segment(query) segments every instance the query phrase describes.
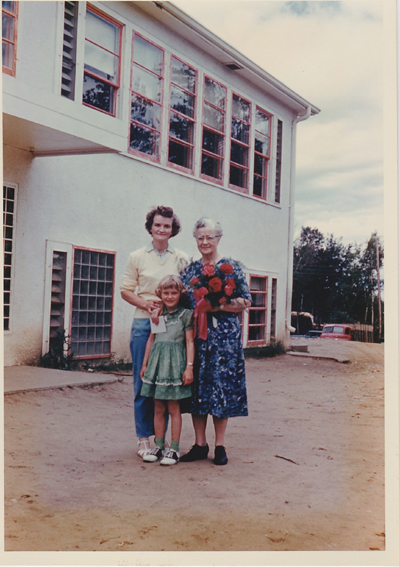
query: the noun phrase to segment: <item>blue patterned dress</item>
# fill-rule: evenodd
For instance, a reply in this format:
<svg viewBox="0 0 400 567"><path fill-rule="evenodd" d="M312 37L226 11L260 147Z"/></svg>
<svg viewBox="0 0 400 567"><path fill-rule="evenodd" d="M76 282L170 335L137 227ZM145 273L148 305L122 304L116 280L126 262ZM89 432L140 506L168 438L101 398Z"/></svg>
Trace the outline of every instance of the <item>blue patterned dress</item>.
<svg viewBox="0 0 400 567"><path fill-rule="evenodd" d="M192 405L190 411L193 415L211 415L221 418L226 418L248 415L244 356L239 322L236 314L220 311L207 314L208 332L207 340L202 340L198 337L195 338L195 355ZM243 273L238 263L223 257L217 264L228 262L234 267L233 277L238 285L233 293L232 298L242 297L251 301L251 296ZM191 292L190 280L194 277L200 277L203 266L202 260L194 261L185 268L181 275L182 280L189 293L191 308L195 307L196 302Z"/></svg>

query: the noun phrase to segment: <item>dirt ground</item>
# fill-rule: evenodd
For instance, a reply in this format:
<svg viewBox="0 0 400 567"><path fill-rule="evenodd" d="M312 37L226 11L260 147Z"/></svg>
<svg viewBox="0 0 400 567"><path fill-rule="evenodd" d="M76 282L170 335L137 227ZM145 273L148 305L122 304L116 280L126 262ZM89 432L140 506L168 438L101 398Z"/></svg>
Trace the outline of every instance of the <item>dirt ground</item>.
<svg viewBox="0 0 400 567"><path fill-rule="evenodd" d="M145 463L137 456L133 422L131 378L102 386L15 393L5 396L5 551L192 551L385 550L384 477L384 394L383 345L351 343L354 347L348 364L286 355L264 360L251 359L246 362L250 417L229 420L227 435L228 466L214 466L211 459L168 467ZM193 441L190 415L183 415L181 452L187 452ZM210 458L214 450L212 427L209 423Z"/></svg>

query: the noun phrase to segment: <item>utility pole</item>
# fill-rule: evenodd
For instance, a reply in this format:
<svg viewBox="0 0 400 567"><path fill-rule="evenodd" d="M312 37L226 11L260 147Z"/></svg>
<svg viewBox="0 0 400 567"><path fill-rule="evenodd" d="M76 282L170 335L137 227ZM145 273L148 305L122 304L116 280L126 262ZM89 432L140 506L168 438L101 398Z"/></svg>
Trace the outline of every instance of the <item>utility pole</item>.
<svg viewBox="0 0 400 567"><path fill-rule="evenodd" d="M382 329L381 318L381 306L380 283L380 260L379 251L378 240L377 237L375 241L376 247L376 262L377 268L376 266L377 274L377 280L378 302L378 327L379 325L378 337L379 343L381 340Z"/></svg>

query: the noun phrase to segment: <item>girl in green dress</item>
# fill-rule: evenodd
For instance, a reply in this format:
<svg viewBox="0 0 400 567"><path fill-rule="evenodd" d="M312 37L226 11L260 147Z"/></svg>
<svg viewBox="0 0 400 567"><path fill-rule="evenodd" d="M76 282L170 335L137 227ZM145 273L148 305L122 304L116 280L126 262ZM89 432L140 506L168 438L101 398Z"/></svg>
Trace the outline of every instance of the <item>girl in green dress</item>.
<svg viewBox="0 0 400 567"><path fill-rule="evenodd" d="M143 457L143 461L150 462L160 461L161 465L174 465L180 460L179 443L182 425L182 419L179 400L191 397L191 385L193 378L194 344L193 337L193 311L183 307L180 303L185 290L181 280L178 276L167 276L161 280L156 292L163 304L163 310L157 330L151 333L147 343L142 367L140 375L142 382L141 395L147 397L153 397L155 401L154 426L156 447ZM165 449L166 410L171 416L171 445L169 449Z"/></svg>

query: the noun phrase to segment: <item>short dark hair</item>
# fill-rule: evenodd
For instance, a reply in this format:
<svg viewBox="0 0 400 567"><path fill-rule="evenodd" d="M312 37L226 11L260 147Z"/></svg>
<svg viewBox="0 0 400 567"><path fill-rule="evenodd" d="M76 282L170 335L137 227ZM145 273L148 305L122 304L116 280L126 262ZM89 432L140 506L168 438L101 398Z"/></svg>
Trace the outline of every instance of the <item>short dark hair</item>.
<svg viewBox="0 0 400 567"><path fill-rule="evenodd" d="M173 221L172 226L172 233L171 237L177 235L180 231L181 227L180 222L178 218L174 213L172 208L168 207L161 206L157 206L150 211L146 216L146 220L145 227L147 231L151 234L151 231L155 215L160 215L166 218L172 218Z"/></svg>

